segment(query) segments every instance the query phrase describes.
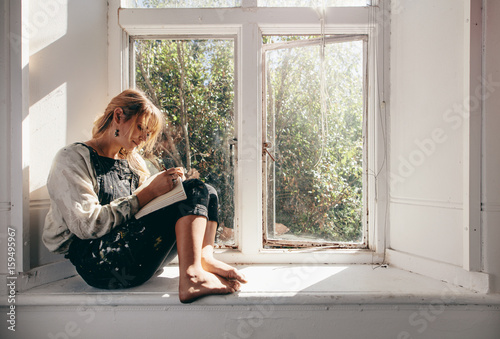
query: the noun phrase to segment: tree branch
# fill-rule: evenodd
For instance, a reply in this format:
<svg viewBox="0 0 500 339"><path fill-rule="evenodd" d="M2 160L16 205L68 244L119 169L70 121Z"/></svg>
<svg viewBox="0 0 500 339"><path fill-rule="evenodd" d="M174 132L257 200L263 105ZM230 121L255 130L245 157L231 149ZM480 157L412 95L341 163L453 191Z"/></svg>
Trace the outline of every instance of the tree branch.
<svg viewBox="0 0 500 339"><path fill-rule="evenodd" d="M187 171L191 169L191 161L190 142L188 130L188 120L185 96L185 70L183 50L182 50L180 41L176 41L178 58L179 62L178 63L180 77L179 96L181 105L181 123L185 141L186 166Z"/></svg>
<svg viewBox="0 0 500 339"><path fill-rule="evenodd" d="M161 107L155 91L153 86L150 80L150 78L146 71L145 71L143 62L142 53L142 49L140 49L136 56L137 59L136 62L144 79L149 92L154 104L159 108Z"/></svg>

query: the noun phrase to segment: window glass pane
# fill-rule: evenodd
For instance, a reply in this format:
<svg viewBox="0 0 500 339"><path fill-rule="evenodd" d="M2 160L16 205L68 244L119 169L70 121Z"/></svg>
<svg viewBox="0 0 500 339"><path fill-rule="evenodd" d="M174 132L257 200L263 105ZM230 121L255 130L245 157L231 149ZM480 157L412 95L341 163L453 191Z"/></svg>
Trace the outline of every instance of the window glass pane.
<svg viewBox="0 0 500 339"><path fill-rule="evenodd" d="M235 135L233 115L234 111L234 40L208 39L206 40L138 40L134 41L135 55L135 70L136 86L146 92L163 112L167 123L159 146L155 151L155 155L162 159L167 168L180 166L199 173L200 178L217 189L220 199L218 242L224 245L235 245L233 236L234 216L234 178L233 157L231 143Z"/></svg>
<svg viewBox="0 0 500 339"><path fill-rule="evenodd" d="M322 6L331 7L348 7L369 6L372 0L258 0L258 6L263 7L324 7Z"/></svg>
<svg viewBox="0 0 500 339"><path fill-rule="evenodd" d="M123 6L127 8L209 8L232 7L241 7L241 0L126 0Z"/></svg>
<svg viewBox="0 0 500 339"><path fill-rule="evenodd" d="M324 50L323 73L321 69L321 43L304 45L305 41L297 42L296 46L266 51L264 58L266 69L266 133L270 155L265 157L267 182L265 203L267 240L280 240L282 244L297 242L329 242L364 243L363 216L363 153L364 87L364 41L359 41L327 43ZM264 37L265 41L298 40L298 37Z"/></svg>

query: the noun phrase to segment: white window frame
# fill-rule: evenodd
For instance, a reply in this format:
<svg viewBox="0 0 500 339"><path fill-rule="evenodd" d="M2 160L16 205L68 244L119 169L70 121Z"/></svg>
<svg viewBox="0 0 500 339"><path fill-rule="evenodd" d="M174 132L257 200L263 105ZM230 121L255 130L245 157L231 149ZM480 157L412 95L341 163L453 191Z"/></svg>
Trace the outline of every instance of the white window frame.
<svg viewBox="0 0 500 339"><path fill-rule="evenodd" d="M350 7L330 8L320 11L309 8L257 8L255 0L243 1L242 8L202 9L138 9L120 8L120 0L110 0L108 22L109 91L111 96L132 85L129 74L131 59L129 45L129 37L216 36L235 37L235 56L236 60L235 77L235 128L237 132L237 169L235 175L235 217L238 223L235 233L238 249L220 249L217 254L220 259L233 263L338 263L342 264L357 263L378 263L384 260L387 211L386 198L388 191L386 165L386 137L384 99L387 77L382 76L386 73L388 63L384 55L386 38L389 28L384 20L388 15L382 3L369 7ZM367 127L368 163L367 189L368 249L263 249L262 232L262 143L262 80L261 55L262 35L293 34L321 34L322 30L326 34L364 34L368 36ZM321 27L321 12L326 25Z"/></svg>

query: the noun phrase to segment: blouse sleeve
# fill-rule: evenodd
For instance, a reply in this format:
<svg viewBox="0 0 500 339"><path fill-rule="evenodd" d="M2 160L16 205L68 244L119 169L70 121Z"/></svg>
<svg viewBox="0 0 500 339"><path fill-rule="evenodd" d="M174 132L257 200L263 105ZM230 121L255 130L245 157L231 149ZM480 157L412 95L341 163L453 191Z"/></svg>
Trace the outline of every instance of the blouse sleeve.
<svg viewBox="0 0 500 339"><path fill-rule="evenodd" d="M48 179L47 186L53 206L59 210L57 214L61 216L69 231L81 239L92 239L101 237L118 225L131 218L139 210L139 204L136 196L132 195L114 200L109 205L101 205L94 189L93 174L93 169L89 163L80 153L63 148L56 156Z"/></svg>

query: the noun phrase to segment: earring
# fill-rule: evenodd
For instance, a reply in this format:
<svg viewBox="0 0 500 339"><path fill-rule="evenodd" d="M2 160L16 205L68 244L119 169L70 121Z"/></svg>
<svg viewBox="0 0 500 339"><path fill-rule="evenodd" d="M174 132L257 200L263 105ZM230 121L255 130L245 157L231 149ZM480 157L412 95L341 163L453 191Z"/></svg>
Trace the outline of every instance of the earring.
<svg viewBox="0 0 500 339"><path fill-rule="evenodd" d="M117 137L119 136L119 131L117 128L114 133L114 136Z"/></svg>

